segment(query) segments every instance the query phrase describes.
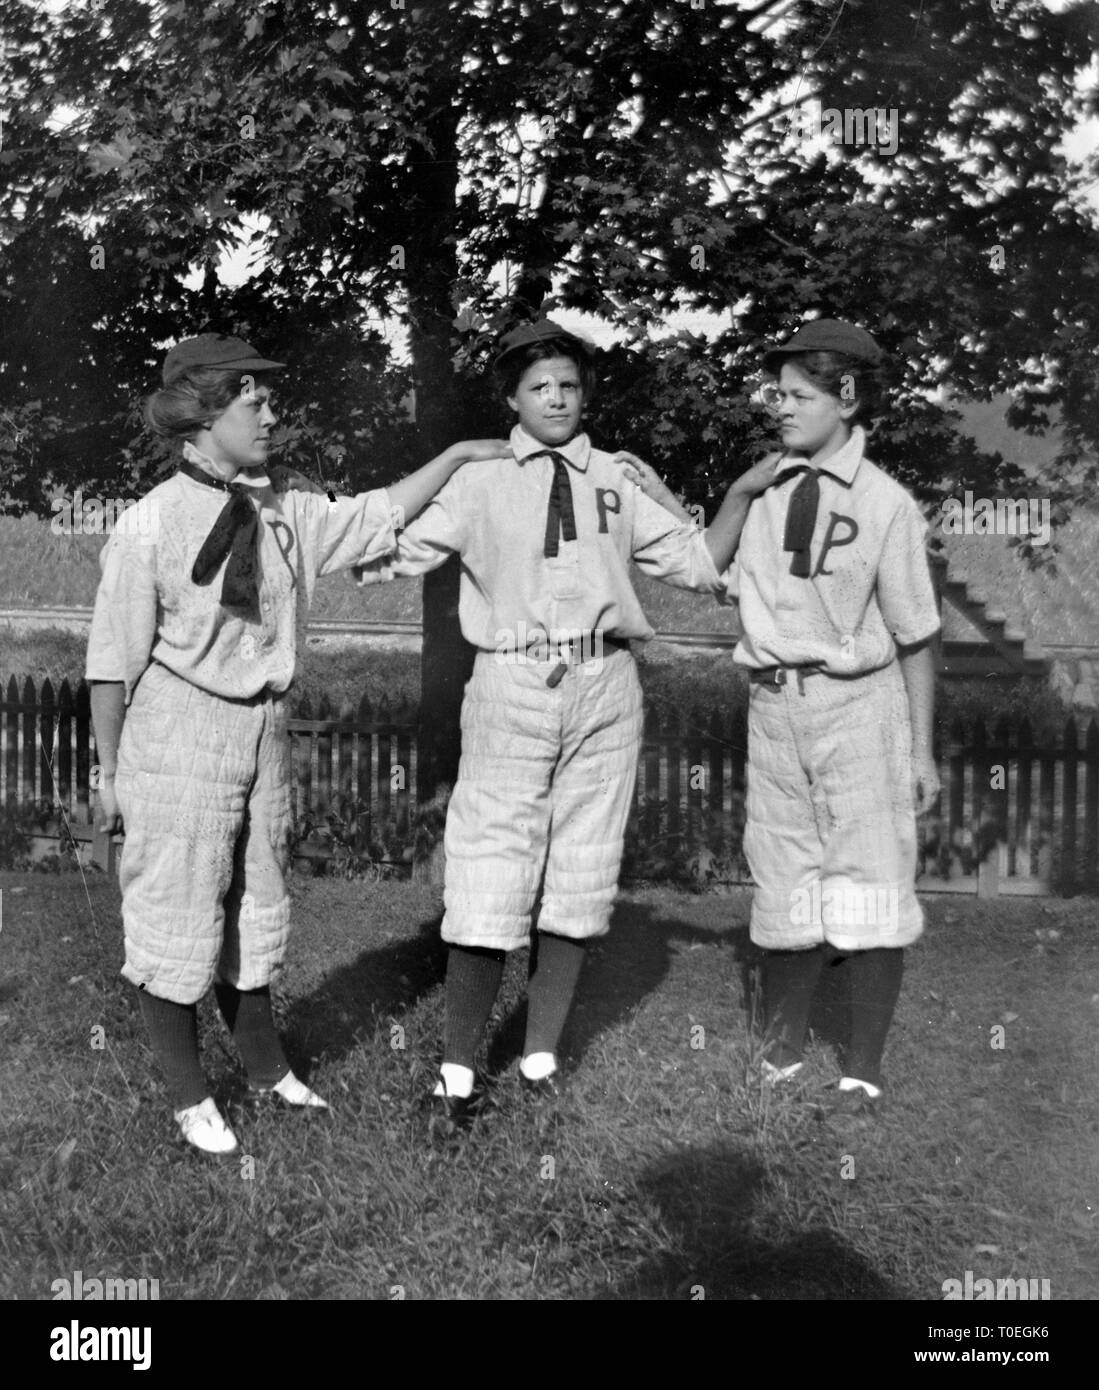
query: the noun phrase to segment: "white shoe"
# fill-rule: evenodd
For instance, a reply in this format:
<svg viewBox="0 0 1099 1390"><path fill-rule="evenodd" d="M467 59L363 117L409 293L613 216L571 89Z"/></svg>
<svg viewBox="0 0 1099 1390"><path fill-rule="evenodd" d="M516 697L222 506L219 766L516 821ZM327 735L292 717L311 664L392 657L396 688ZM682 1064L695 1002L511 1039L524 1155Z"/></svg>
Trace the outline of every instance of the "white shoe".
<svg viewBox="0 0 1099 1390"><path fill-rule="evenodd" d="M271 1089L291 1106L329 1109L328 1103L297 1078L291 1070Z"/></svg>
<svg viewBox="0 0 1099 1390"><path fill-rule="evenodd" d="M238 1147L237 1139L223 1118L212 1097L208 1097L198 1104L173 1113L179 1125L183 1136L190 1144L204 1152L215 1154L227 1154L236 1151Z"/></svg>
<svg viewBox="0 0 1099 1390"><path fill-rule="evenodd" d="M761 1078L766 1085L776 1086L792 1080L796 1077L803 1067L804 1063L799 1061L780 1068L764 1059L761 1063Z"/></svg>
<svg viewBox="0 0 1099 1390"><path fill-rule="evenodd" d="M520 1074L527 1082L536 1083L555 1075L558 1069L556 1058L553 1052L536 1052L524 1057L520 1063Z"/></svg>
<svg viewBox="0 0 1099 1390"><path fill-rule="evenodd" d="M871 1100L879 1100L883 1093L882 1089L868 1082L855 1078L846 1076L840 1079L837 1089L841 1092L849 1092L861 1089Z"/></svg>

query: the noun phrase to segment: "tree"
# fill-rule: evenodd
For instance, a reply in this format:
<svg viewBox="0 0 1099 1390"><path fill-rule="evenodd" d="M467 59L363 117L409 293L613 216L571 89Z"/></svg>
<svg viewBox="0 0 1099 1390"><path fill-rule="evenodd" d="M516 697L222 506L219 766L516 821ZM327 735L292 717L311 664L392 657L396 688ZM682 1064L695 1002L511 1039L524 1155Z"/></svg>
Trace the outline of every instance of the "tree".
<svg viewBox="0 0 1099 1390"><path fill-rule="evenodd" d="M929 500L966 485L982 491L1023 485L997 455L979 459L929 393L947 385L967 395L1013 391L1012 422L1036 428L1056 409L1067 441L1053 488L1066 504L1095 484L1098 238L1083 184L1057 146L1072 122L1096 111L1096 89L1081 81L1098 37L1094 3L1051 14L1036 0L829 0L825 3L604 0L440 0L434 4L118 2L55 14L0 0L7 40L1 67L8 111L0 157L5 317L0 333L0 408L21 424L23 445L1 444L10 506L41 508L57 483L111 488L145 483L167 460L139 439L133 400L150 387L163 341L211 326L240 332L290 361L283 444L299 466L355 487L386 481L463 434L496 431L503 422L481 371L497 331L555 304L597 313L621 330L592 418L598 438L632 445L662 467L689 500L711 508L729 479L767 439L768 422L749 397L760 348L813 312L854 318L870 326L894 357L894 414L874 446L882 462ZM455 590L453 572L426 591L425 675L446 674L448 708L431 728L453 727L459 658L435 659ZM681 305L729 316L716 340L651 331ZM223 253L246 240L257 254L256 274L231 289L216 274ZM397 315L408 325L408 355L394 353L377 325ZM453 771L454 740L442 740L425 789ZM50 468L26 466L28 441Z"/></svg>

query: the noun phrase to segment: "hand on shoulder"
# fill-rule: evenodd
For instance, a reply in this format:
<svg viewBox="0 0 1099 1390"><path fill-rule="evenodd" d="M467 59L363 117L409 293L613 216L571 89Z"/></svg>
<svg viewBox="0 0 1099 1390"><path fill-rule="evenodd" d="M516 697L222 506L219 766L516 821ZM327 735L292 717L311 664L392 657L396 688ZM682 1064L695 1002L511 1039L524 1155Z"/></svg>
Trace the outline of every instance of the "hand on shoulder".
<svg viewBox="0 0 1099 1390"><path fill-rule="evenodd" d="M786 456L780 451L771 453L736 478L729 489L731 493L750 497L754 497L765 491L774 480L779 462Z"/></svg>
<svg viewBox="0 0 1099 1390"><path fill-rule="evenodd" d="M626 477L633 482L647 495L655 498L658 492L666 491L666 487L654 468L629 451L619 450L612 457L614 462L621 466Z"/></svg>
<svg viewBox="0 0 1099 1390"><path fill-rule="evenodd" d="M652 501L658 504L682 521L691 521L692 519L678 499L667 486L653 467L628 451L621 450L612 456L612 461L621 466L624 474L631 481Z"/></svg>
<svg viewBox="0 0 1099 1390"><path fill-rule="evenodd" d="M510 441L505 439L478 439L460 442L450 447L449 451L456 466L460 467L466 463L471 462L513 457L513 451Z"/></svg>

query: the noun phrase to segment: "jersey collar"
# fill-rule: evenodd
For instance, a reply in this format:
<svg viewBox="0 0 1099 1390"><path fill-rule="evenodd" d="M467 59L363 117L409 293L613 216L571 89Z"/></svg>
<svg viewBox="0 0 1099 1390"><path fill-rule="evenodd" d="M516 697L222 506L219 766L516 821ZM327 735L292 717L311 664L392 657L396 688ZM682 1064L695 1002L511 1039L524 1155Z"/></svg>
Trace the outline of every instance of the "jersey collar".
<svg viewBox="0 0 1099 1390"><path fill-rule="evenodd" d="M558 446L549 446L539 442L520 426L516 424L511 431L510 440L515 458L521 463L530 455L543 452L548 448L554 447L554 452L562 455L573 469L582 473L587 471L591 450L589 438L584 432L574 435L566 444Z"/></svg>
<svg viewBox="0 0 1099 1390"><path fill-rule="evenodd" d="M190 441L184 441L182 453L186 460L221 483L233 482L255 488L270 487L270 480L262 469L257 472L251 472L242 470L232 471L226 466L217 462L197 449Z"/></svg>
<svg viewBox="0 0 1099 1390"><path fill-rule="evenodd" d="M816 471L828 474L846 486L851 486L864 456L865 442L865 430L857 424L852 430L851 436L843 446L816 467ZM776 481L783 481L783 474L788 473L792 476L795 467L804 466L805 460L795 454L785 456L778 468Z"/></svg>

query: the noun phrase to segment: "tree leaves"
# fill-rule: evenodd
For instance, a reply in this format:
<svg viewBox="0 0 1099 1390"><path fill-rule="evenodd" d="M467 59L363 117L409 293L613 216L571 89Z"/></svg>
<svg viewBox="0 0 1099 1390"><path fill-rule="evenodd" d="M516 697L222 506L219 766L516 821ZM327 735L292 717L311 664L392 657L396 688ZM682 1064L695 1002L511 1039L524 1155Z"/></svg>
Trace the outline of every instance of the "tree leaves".
<svg viewBox="0 0 1099 1390"><path fill-rule="evenodd" d="M883 463L906 482L933 493L938 475L996 477L997 461L977 461L929 396L943 387L985 396L1011 388L1022 423L1060 409L1066 427L1065 467L1082 477L1098 433L1093 345L1099 335L1099 241L1058 145L1069 122L1096 102L1074 75L1089 62L1094 37L1086 25L1030 3L996 15L984 0L848 2L839 16L799 6L770 28L731 6L635 6L592 0L579 7L438 5L405 12L338 1L321 13L303 0L245 10L227 0L133 11L120 31L79 10L43 14L0 0L10 44L0 59L0 80L20 97L3 134L0 228L10 257L0 273L7 314L0 332L0 371L0 409L32 390L73 436L54 456L59 468L131 466L136 421L129 403L150 386L159 342L214 324L251 333L274 352L293 348L335 435L353 432L347 387L369 359L379 437L402 458L468 429L483 433L492 395L477 375L493 332L538 309L544 296L610 320L627 347L607 353L591 425L604 441L650 448L677 488L708 504L762 442L766 422L746 404L762 346L812 312L866 322L896 359L893 417L875 439ZM789 119L756 117L788 103L794 87L832 107L897 111L898 149L791 140ZM408 368L372 343L376 324L407 313L420 420L411 428L381 404L408 390ZM242 285L188 277L233 243L245 249L256 270ZM718 326L708 338L655 332L684 307L711 311ZM106 395L72 393L92 359L113 383ZM108 253L98 281L85 268L90 228ZM46 291L60 264L71 278L71 302ZM76 112L68 131L50 123L59 100ZM347 361L327 360L337 342Z"/></svg>
<svg viewBox="0 0 1099 1390"><path fill-rule="evenodd" d="M137 148L134 142L124 132L118 134L112 142L93 145L88 152L88 160L94 172L101 174L115 171L122 168L128 164Z"/></svg>

